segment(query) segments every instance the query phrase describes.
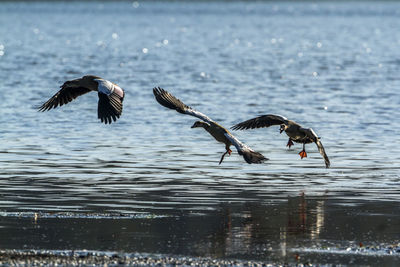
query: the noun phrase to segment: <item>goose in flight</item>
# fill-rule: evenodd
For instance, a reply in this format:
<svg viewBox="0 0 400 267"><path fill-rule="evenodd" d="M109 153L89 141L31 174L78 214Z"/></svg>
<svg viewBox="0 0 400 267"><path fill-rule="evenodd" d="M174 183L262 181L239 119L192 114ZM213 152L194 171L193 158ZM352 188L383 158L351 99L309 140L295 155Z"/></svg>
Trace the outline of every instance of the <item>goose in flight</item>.
<svg viewBox="0 0 400 267"><path fill-rule="evenodd" d="M68 103L79 96L92 91L97 91L99 99L98 104L98 118L106 124L117 120L121 115L123 106L122 104L124 96L124 90L117 85L98 76L89 75L76 79L67 81L62 85L60 90L46 102L39 107L39 111L46 111Z"/></svg>
<svg viewBox="0 0 400 267"><path fill-rule="evenodd" d="M205 115L201 113L186 105L167 91L159 87L152 90L156 99L160 104L168 108L173 109L180 113L190 115L201 119L201 121L196 121L190 128L202 127L219 142L224 143L226 151L222 156L219 162L221 164L226 154L231 154L230 146L233 145L235 146L239 154L243 156L246 162L250 164L253 163L261 163L265 160L269 160L260 153L254 151L248 146L241 142L226 129Z"/></svg>
<svg viewBox="0 0 400 267"><path fill-rule="evenodd" d="M302 159L307 156L305 149L305 144L312 143L316 143L317 147L325 162L326 168L330 168L330 163L329 159L321 142L320 141L320 136L319 138L312 128L304 128L297 123L284 117L279 115L267 114L234 125L231 129L236 130L243 130L266 127L269 127L273 125L280 125L280 133L285 132L289 138L287 145L289 148L293 145L293 141L299 143L303 143L303 150L299 154Z"/></svg>

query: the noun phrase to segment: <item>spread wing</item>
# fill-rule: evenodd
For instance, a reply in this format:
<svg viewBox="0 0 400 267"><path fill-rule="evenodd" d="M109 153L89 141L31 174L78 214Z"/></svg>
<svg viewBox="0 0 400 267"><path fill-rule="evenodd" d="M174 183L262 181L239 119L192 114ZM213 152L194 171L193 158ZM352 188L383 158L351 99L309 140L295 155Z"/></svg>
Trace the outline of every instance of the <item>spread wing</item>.
<svg viewBox="0 0 400 267"><path fill-rule="evenodd" d="M121 97L116 93L114 92L109 95L99 92L98 94L99 98L98 105L98 117L100 120L106 124L111 122L114 121L114 122L121 116L122 112L123 104L122 106L123 97Z"/></svg>
<svg viewBox="0 0 400 267"><path fill-rule="evenodd" d="M61 86L61 90L60 90L46 102L42 105L39 107L39 111L46 111L56 107L61 106L70 102L79 96L89 92L91 91L90 89L83 87L72 87L68 86L68 81Z"/></svg>
<svg viewBox="0 0 400 267"><path fill-rule="evenodd" d="M325 162L326 168L328 168L330 167L330 163L329 159L321 142L320 143L320 139L317 135L313 130L314 129L308 128L310 129L304 129L304 131L307 135L308 136L315 142L318 148L319 152L322 156L323 157Z"/></svg>
<svg viewBox="0 0 400 267"><path fill-rule="evenodd" d="M231 133L227 132L224 134L236 148L239 154L242 155L246 162L250 164L253 163L259 164L266 160L268 160L268 158L266 158L260 153L253 150L248 146L240 141L234 136Z"/></svg>
<svg viewBox="0 0 400 267"><path fill-rule="evenodd" d="M215 123L214 121L207 116L200 112L199 112L188 106L167 91L159 87L155 88L153 88L153 92L156 99L160 104L168 108L173 109L180 113L190 115L198 118L208 123Z"/></svg>
<svg viewBox="0 0 400 267"><path fill-rule="evenodd" d="M268 114L266 115L262 115L258 117L239 123L231 127L231 129L236 130L241 130L252 129L256 128L269 127L273 125L277 125L286 124L288 123L288 119L284 117L279 115Z"/></svg>

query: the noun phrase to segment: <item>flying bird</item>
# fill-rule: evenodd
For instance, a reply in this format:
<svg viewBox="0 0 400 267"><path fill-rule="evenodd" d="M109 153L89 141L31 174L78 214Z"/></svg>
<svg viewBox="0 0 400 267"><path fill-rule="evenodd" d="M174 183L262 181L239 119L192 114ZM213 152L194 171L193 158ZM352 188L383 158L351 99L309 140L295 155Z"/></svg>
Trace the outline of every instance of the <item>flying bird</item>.
<svg viewBox="0 0 400 267"><path fill-rule="evenodd" d="M207 116L201 113L186 105L174 96L167 91L159 87L152 90L156 99L160 104L168 108L173 109L180 113L190 115L201 119L201 121L196 121L190 128L202 127L219 142L224 143L226 151L222 156L219 162L221 164L226 154L232 155L231 154L230 146L233 145L235 146L239 154L242 155L246 162L250 164L253 163L261 163L267 159L260 153L254 151L249 147L240 141L227 130L216 122L211 119Z"/></svg>
<svg viewBox="0 0 400 267"><path fill-rule="evenodd" d="M77 79L67 81L62 85L60 90L46 102L39 107L39 111L47 111L70 102L79 96L87 93L91 91L97 91L99 99L98 104L98 118L106 124L117 120L121 115L123 106L122 104L124 97L124 90L117 85L100 77L91 75L87 75Z"/></svg>
<svg viewBox="0 0 400 267"><path fill-rule="evenodd" d="M299 154L302 159L307 156L305 149L305 144L312 143L316 143L317 147L325 162L326 168L330 168L330 163L329 159L321 142L319 138L312 128L304 128L297 123L284 117L279 115L267 114L236 124L230 129L237 130L244 130L258 128L269 127L275 125L280 125L280 133L285 132L289 138L287 145L290 148L294 144L293 141L299 143L303 143L303 150Z"/></svg>

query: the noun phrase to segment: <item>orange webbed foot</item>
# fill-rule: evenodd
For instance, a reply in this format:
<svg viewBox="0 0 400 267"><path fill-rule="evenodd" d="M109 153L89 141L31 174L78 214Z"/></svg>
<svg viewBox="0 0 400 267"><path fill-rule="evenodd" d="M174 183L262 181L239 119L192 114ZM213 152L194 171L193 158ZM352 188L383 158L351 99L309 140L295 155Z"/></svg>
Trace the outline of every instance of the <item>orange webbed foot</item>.
<svg viewBox="0 0 400 267"><path fill-rule="evenodd" d="M307 154L305 150L301 150L303 151L299 152L299 154L302 160L304 157L307 157Z"/></svg>
<svg viewBox="0 0 400 267"><path fill-rule="evenodd" d="M230 156L232 152L233 151L229 149L227 152L229 155Z"/></svg>

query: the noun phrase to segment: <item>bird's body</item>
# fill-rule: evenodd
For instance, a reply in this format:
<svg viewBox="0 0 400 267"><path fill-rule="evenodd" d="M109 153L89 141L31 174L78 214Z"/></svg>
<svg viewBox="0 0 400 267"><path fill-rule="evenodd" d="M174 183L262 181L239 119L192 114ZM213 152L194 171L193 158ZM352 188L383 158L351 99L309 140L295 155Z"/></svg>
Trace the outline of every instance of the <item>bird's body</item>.
<svg viewBox="0 0 400 267"><path fill-rule="evenodd" d="M269 127L275 125L280 125L280 133L285 132L289 138L287 145L290 149L294 142L303 144L303 150L299 153L302 158L307 157L307 154L305 150L305 144L313 143L314 142L317 146L320 153L323 157L325 162L326 168L330 168L330 163L329 159L321 142L320 141L320 136L319 138L312 128L304 128L299 124L280 115L267 114L237 124L232 127L232 129L237 130L242 130L258 128Z"/></svg>
<svg viewBox="0 0 400 267"><path fill-rule="evenodd" d="M231 152L230 147L232 144L228 137L227 138L227 134L230 134L225 128L220 125L216 123L209 123L211 124L201 121L196 121L191 128L201 127L205 129L210 135L214 137L214 139L221 143L225 144L226 151L222 156L220 161L220 165L221 164L224 158L224 157L227 153L230 155L232 151Z"/></svg>
<svg viewBox="0 0 400 267"><path fill-rule="evenodd" d="M67 81L62 85L60 90L52 97L49 100L39 107L39 111L46 111L68 103L79 96L92 91L97 91L99 99L98 104L98 118L103 122L107 124L117 120L120 116L122 112L124 93L123 89L117 85L100 77L92 75L87 75L80 78L68 81Z"/></svg>
<svg viewBox="0 0 400 267"><path fill-rule="evenodd" d="M208 124L207 123L203 123L201 127L202 127L219 142L231 145L231 144L230 140L226 137L226 134L231 134L225 128L220 125L216 123L212 123Z"/></svg>
<svg viewBox="0 0 400 267"><path fill-rule="evenodd" d="M173 109L180 113L190 115L201 119L203 121L196 121L191 128L201 127L205 129L210 135L214 137L217 141L225 144L226 152L223 154L219 163L221 164L226 154L231 154L230 146L233 145L235 146L239 154L243 156L246 162L250 164L253 163L261 163L265 160L268 160L262 154L254 151L249 147L240 141L235 137L226 129L205 115L186 105L178 99L165 90L161 88L154 88L153 92L157 101L162 105L168 108Z"/></svg>
<svg viewBox="0 0 400 267"><path fill-rule="evenodd" d="M291 140L297 143L304 143L306 144L314 142L307 133L307 132L309 129L304 128L295 122L290 120L288 120L287 126L288 126L284 131Z"/></svg>

